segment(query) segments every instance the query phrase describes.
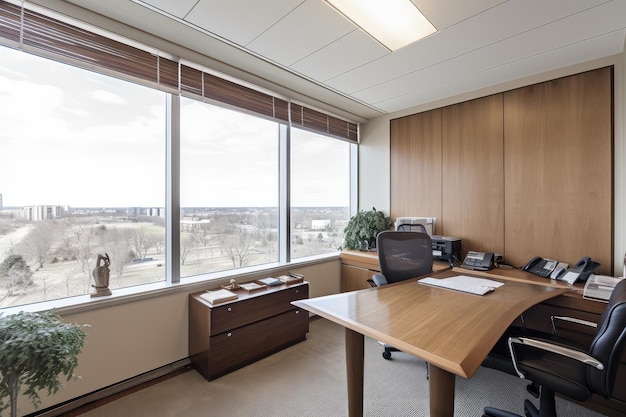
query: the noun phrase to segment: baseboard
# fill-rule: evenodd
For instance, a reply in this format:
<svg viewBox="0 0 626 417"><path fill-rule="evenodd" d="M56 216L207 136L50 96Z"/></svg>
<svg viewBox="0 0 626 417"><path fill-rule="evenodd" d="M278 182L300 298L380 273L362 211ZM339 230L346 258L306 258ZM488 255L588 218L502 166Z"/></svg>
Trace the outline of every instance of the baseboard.
<svg viewBox="0 0 626 417"><path fill-rule="evenodd" d="M106 387L65 402L28 415L27 417L57 417L91 403L97 401L107 398L151 381L183 368L191 364L189 357L175 362Z"/></svg>

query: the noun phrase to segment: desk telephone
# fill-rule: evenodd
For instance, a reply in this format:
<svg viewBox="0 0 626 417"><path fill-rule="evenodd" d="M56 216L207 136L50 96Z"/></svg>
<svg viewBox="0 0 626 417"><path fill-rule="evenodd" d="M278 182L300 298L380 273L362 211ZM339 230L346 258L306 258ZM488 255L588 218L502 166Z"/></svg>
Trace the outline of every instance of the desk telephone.
<svg viewBox="0 0 626 417"><path fill-rule="evenodd" d="M488 270L494 268L494 253L476 252L472 251L468 251L466 256L461 267L468 269L479 270Z"/></svg>
<svg viewBox="0 0 626 417"><path fill-rule="evenodd" d="M587 257L582 258L571 268L567 263L539 257L534 257L525 264L521 269L542 277L562 280L572 284L578 281L586 281L589 276L601 265Z"/></svg>

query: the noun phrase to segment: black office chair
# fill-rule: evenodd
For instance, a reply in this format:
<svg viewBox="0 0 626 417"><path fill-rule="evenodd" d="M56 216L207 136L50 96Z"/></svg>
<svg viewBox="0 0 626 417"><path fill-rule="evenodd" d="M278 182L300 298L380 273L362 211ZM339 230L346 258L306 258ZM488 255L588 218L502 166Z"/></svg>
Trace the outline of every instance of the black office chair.
<svg viewBox="0 0 626 417"><path fill-rule="evenodd" d="M594 392L607 398L611 396L614 387L618 366L626 344L626 280L619 283L613 291L607 307L599 319L595 336L588 349L582 349L571 344L560 343L553 340L530 337L510 337L508 343L514 369L519 376L531 381L540 388L540 407L539 411L528 399L524 403L526 417L556 417L555 400L555 392L577 401L588 401ZM512 413L485 406L484 417L521 417ZM594 326L594 323L579 322Z"/></svg>
<svg viewBox="0 0 626 417"><path fill-rule="evenodd" d="M379 286L414 278L431 272L433 265L432 242L430 237L427 233L398 231L385 231L378 234L377 239L377 247L381 273L373 275L372 279L375 286ZM391 360L391 352L399 350L389 345L381 343L384 348L383 357Z"/></svg>
<svg viewBox="0 0 626 417"><path fill-rule="evenodd" d="M426 227L422 224L408 224L405 223L397 225L396 230L399 231L414 231L418 232L427 233Z"/></svg>

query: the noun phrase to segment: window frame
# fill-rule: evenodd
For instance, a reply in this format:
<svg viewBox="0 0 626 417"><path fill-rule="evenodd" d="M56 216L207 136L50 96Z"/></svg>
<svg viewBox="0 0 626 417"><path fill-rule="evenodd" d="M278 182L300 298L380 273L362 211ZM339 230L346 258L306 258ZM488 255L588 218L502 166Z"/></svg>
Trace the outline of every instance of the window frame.
<svg viewBox="0 0 626 417"><path fill-rule="evenodd" d="M150 47L42 8L21 2L0 0L0 45L54 60L89 71L97 72L166 92L166 162L165 230L166 242L165 281L117 289L112 299L90 299L88 294L66 298L0 308L0 312L6 312L31 309L62 308L88 304L92 306L110 302L116 303L127 297L150 297L168 288L206 286L207 281L227 280L231 276L248 276L263 271L269 273L289 266L304 265L337 256L339 252L298 259L292 263L290 241L290 174L291 126L309 130L337 140L344 140L350 142L350 217L356 213L358 204L358 123L332 115L289 98L240 81L218 76L212 71ZM279 255L278 262L247 268L229 270L218 273L209 273L181 279L180 272L180 96L209 101L223 107L234 108L261 117L269 118L280 123L279 146ZM100 39L103 46L90 54L66 53L58 49L58 44L41 41L36 34L43 28L64 36L74 33L90 40L83 45L86 49L93 39ZM93 64L93 54L108 48L123 50L128 62L138 55L147 67L119 72L121 63L112 61ZM183 71L189 70L200 77L199 91L196 77L196 90L183 86ZM217 86L217 90L212 93L206 91L207 85Z"/></svg>

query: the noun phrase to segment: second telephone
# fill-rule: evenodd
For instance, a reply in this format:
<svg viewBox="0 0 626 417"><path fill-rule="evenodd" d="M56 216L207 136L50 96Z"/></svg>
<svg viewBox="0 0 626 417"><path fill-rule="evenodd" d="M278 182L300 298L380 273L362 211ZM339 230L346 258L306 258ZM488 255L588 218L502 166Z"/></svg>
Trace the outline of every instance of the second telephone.
<svg viewBox="0 0 626 417"><path fill-rule="evenodd" d="M568 264L549 259L534 257L525 265L521 269L543 277L548 277L565 281L571 284L577 281L585 281L594 271L600 267L600 264L585 256L578 261L574 266L568 268Z"/></svg>
<svg viewBox="0 0 626 417"><path fill-rule="evenodd" d="M549 277L553 279L557 278L560 275L568 268L568 264L551 259L543 258L537 256L533 258L524 265L521 269L542 277Z"/></svg>
<svg viewBox="0 0 626 417"><path fill-rule="evenodd" d="M468 269L479 270L488 270L494 268L494 253L490 253L469 251L466 256L461 267Z"/></svg>

